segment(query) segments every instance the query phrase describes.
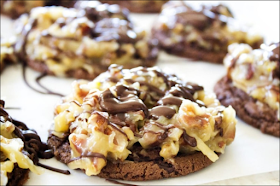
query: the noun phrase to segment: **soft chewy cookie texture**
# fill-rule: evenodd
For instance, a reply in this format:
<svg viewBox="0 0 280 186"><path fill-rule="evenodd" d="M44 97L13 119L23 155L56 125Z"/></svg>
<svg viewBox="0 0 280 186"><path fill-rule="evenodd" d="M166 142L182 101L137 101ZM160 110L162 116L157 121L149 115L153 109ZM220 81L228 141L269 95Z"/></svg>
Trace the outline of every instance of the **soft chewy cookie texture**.
<svg viewBox="0 0 280 186"><path fill-rule="evenodd" d="M215 91L219 100L220 100L223 105L231 105L236 111L238 116L247 123L261 130L262 132L279 137L280 135L279 106L279 79L280 75L279 66L279 43L276 43L269 46L263 44L261 49L253 50L250 46L243 44L233 44L229 46L229 52L224 60L224 63L227 69L227 75L220 80L215 86Z"/></svg>
<svg viewBox="0 0 280 186"><path fill-rule="evenodd" d="M233 16L227 7L223 5L202 5L198 7L182 1L168 1L163 7L159 17L154 25L152 29L152 36L158 39L160 47L168 53L197 60L202 60L214 63L221 63L227 52L227 46L232 43L247 43L257 49L264 40L261 36L252 33L242 27L232 18Z"/></svg>
<svg viewBox="0 0 280 186"><path fill-rule="evenodd" d="M11 45L17 57L22 61L26 63L32 68L38 71L52 75L58 76L71 77L86 79L92 79L101 73L107 70L110 64L118 64L128 68L132 68L138 66L153 66L157 58L158 50L154 40L147 41L145 31L135 28L129 18L129 14L128 10L115 5L102 4L97 1L80 1L75 4L75 8L68 8L55 6L47 7L38 7L31 10L30 15L22 15L16 22L16 29L18 33L15 41L4 45Z"/></svg>
<svg viewBox="0 0 280 186"><path fill-rule="evenodd" d="M202 87L193 83L185 83L174 75L166 74L156 67L151 68L139 67L131 69L124 69L120 66L112 65L109 69L92 81L81 80L73 83L74 92L63 99L61 104L58 104L55 110L54 125L50 132L48 144L54 148L55 158L68 165L72 169L83 169L88 176L95 175L106 178L138 181L180 176L202 169L218 159L218 154L224 153L225 147L231 143L235 136L235 111L230 107L221 106L214 94L206 92Z"/></svg>
<svg viewBox="0 0 280 186"><path fill-rule="evenodd" d="M116 0L102 0L99 2L113 4L117 4L121 6L126 8L132 12L139 13L157 13L161 11L161 6L169 0L159 0L161 1L155 0L144 1L142 0L130 0L126 1Z"/></svg>

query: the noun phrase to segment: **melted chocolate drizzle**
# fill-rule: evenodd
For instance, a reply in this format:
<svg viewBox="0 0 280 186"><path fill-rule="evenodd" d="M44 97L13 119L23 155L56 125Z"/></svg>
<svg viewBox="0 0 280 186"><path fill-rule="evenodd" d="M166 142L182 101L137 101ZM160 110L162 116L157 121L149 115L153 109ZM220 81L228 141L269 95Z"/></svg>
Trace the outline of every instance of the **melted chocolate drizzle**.
<svg viewBox="0 0 280 186"><path fill-rule="evenodd" d="M186 143L192 147L196 147L197 146L197 142L195 138L188 135L184 129L183 134L183 138Z"/></svg>
<svg viewBox="0 0 280 186"><path fill-rule="evenodd" d="M27 125L22 122L16 120L11 118L11 116L4 110L5 102L1 99L0 106L0 114L1 122L5 122L8 121L14 124L15 127L14 134L21 139L24 143L23 153L24 153L33 161L35 165L40 166L47 169L60 173L65 174L70 174L70 172L68 171L58 169L39 163L39 158L45 159L49 159L53 157L54 156L53 152L54 151L50 149L46 143L42 142L40 137L36 132L35 130L31 129L28 128Z"/></svg>
<svg viewBox="0 0 280 186"><path fill-rule="evenodd" d="M67 175L70 175L71 174L69 170L63 170L52 167L44 164L41 164L39 161L37 165L46 169L56 172Z"/></svg>
<svg viewBox="0 0 280 186"><path fill-rule="evenodd" d="M119 127L127 126L131 128L133 132L137 135L137 129L135 124L131 123L126 119L124 114L130 111L138 111L142 110L145 114L145 118L149 119L146 124L155 125L163 130L163 132L156 132L145 129L144 133L152 133L157 135L157 142L151 145L154 146L158 145L168 137L168 130L174 126L164 125L156 121L162 116L166 117L167 119L171 119L178 112L171 106L176 106L179 108L185 98L186 99L195 102L200 106L206 107L203 103L196 100L193 96L198 91L203 90L203 87L196 84L189 83L185 84L174 75L168 75L156 70L151 70L145 67L135 70L129 70L129 73L133 73L137 76L141 76L141 74L149 74L149 72L155 73L158 77L162 78L167 87L165 92L146 81L137 81L132 79L124 79L125 83L131 84L138 82L140 87L145 86L144 90L141 90L141 94L146 96L139 97L140 93L139 90L133 88L125 85L115 85L112 89L108 89L102 92L99 98L99 100L101 111L108 112L109 116L108 123L118 131L123 132ZM196 140L185 133L182 136L187 144L193 147L196 146ZM146 99L148 94L154 102L154 106L150 109L143 103ZM114 77L104 78L104 81L110 81L117 84L120 80L120 79ZM117 66L109 67L109 74L113 67L122 70ZM121 71L122 75L126 72Z"/></svg>
<svg viewBox="0 0 280 186"><path fill-rule="evenodd" d="M44 73L40 75L40 76L36 78L36 82L39 86L45 90L47 91L45 92L38 90L30 85L27 80L26 75L27 62L26 45L29 33L31 32L34 27L36 27L37 23L37 20L35 19L30 19L28 24L24 25L21 34L22 37L18 39L20 40L14 45L14 46L16 53L19 58L19 59L23 61L22 73L25 84L30 88L35 91L41 94L46 94L59 96L63 97L64 95L51 91L44 86L40 83L40 80L48 74Z"/></svg>
<svg viewBox="0 0 280 186"><path fill-rule="evenodd" d="M127 113L125 112L132 111L137 111L142 110L147 117L148 113L148 112L147 108L143 102L138 98L140 94L138 90L131 87L126 86L122 85L119 85L115 87L115 89L117 96L113 95L113 94L110 89L108 89L102 93L101 94L99 100L100 98L100 105L102 109L102 111L108 112L110 114Z"/></svg>
<svg viewBox="0 0 280 186"><path fill-rule="evenodd" d="M125 126L129 127L133 131L135 136L141 138L146 133L155 134L157 139L154 143L150 144L151 148L160 146L168 136L169 130L175 127L173 124L165 125L157 121L161 116L171 120L178 110L174 106L180 107L184 99L187 99L197 103L201 106L205 106L204 104L199 102L194 98L194 94L198 91L203 90L203 87L190 83L183 83L180 79L173 75L168 75L156 70L147 68L139 68L136 70L129 70L123 71L121 67L112 64L108 71L108 75L115 74L114 69L120 72L125 78L125 74L127 72L135 74L135 76L139 76L143 75L149 79L150 72L163 79L163 81L166 85L166 90L163 91L148 81L137 81L129 78L123 79L118 78L113 75L104 78L103 81L109 81L115 83L116 85L101 92L99 98L99 108L92 113L107 112L109 116L105 118L101 113L100 116L107 120L108 125L109 125L122 134L127 137L126 133L123 132L121 128ZM138 128L137 124L133 123L129 118L126 118L126 113L131 112L143 111L145 120L144 127L140 129ZM91 158L102 158L106 160L105 156L99 153L92 153L86 151L78 157L71 159L70 162L86 157ZM184 129L182 137L185 142L184 144L193 147L197 145L196 139L188 135ZM147 96L141 97L141 94L151 95L153 92L154 100L153 107L150 109L143 103ZM161 129L157 131L150 130L148 126L146 129L146 125L154 125ZM136 82L140 83L140 90L134 88L128 85L133 84ZM122 82L124 79L127 85L118 84L118 82Z"/></svg>
<svg viewBox="0 0 280 186"><path fill-rule="evenodd" d="M162 46L169 52L176 51L180 53L184 53L185 46L187 46L201 50L201 49L206 50L215 51L216 46L220 47L219 51L226 52L228 44L232 38L224 34L219 32L219 30L224 28L233 18L232 14L226 6L222 5L214 6L210 5L204 6L205 5L194 6L187 4L183 2L174 2L170 1L163 9L159 17L165 17L167 24L166 23L167 28L163 28L159 29L155 27L152 32ZM177 24L181 24L195 30L196 31L192 31L187 29L180 29L177 34L181 36L178 41L176 45L173 43L167 41L166 38L171 36ZM194 32L198 33L200 38L204 40L208 43L207 47L202 46L197 40L189 41L185 38ZM159 20L160 23L164 25L165 24L163 21Z"/></svg>
<svg viewBox="0 0 280 186"><path fill-rule="evenodd" d="M166 106L159 106L152 108L150 111L150 118L157 119L161 116L165 116L166 118L171 119L176 113L176 111L170 107Z"/></svg>
<svg viewBox="0 0 280 186"><path fill-rule="evenodd" d="M50 90L41 84L40 80L45 77L48 76L46 75L48 74L44 73L40 75L36 78L36 82L39 86L45 90L47 91L45 92L41 91L31 86L27 80L26 75L26 70L27 66L24 62L23 64L22 71L23 79L26 85L31 89L38 93L48 95L55 95L60 97L64 97L64 95L59 93L54 92Z"/></svg>
<svg viewBox="0 0 280 186"><path fill-rule="evenodd" d="M167 96L165 97L160 100L159 99L159 104L166 105L175 105L179 107L180 107L180 106L182 103L183 99L179 97L171 96Z"/></svg>

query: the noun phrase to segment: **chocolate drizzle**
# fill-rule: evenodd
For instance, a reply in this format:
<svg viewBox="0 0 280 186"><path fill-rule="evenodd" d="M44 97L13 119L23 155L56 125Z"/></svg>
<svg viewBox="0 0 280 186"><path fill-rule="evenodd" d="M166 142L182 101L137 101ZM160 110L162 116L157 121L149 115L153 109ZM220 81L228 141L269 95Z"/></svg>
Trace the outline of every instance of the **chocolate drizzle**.
<svg viewBox="0 0 280 186"><path fill-rule="evenodd" d="M38 161L37 165L44 168L49 170L52 171L67 175L70 175L71 174L69 170L63 170L52 167L44 164L42 164L39 162Z"/></svg>
<svg viewBox="0 0 280 186"><path fill-rule="evenodd" d="M22 65L23 63L22 71L23 79L26 85L33 90L41 94L46 94L60 96L64 96L64 95L51 91L41 84L40 81L42 78L46 76L46 73L41 74L41 75L36 78L36 82L39 86L45 90L47 91L45 92L38 90L30 85L27 80L26 75L27 61L26 46L28 38L29 35L33 28L35 28L37 25L37 20L35 19L30 19L28 23L29 24L24 25L21 32L21 39L20 37L14 46L15 50L15 51L20 60L24 61L23 62Z"/></svg>
<svg viewBox="0 0 280 186"><path fill-rule="evenodd" d="M188 99L195 102L195 98L194 100L193 96L189 90L190 89L179 84L176 84L174 87L173 86L169 92L169 94L170 94L176 97L181 97L185 99Z"/></svg>
<svg viewBox="0 0 280 186"><path fill-rule="evenodd" d="M166 105L176 105L177 107L181 107L180 106L182 103L183 99L179 97L171 96L167 96L165 97L160 100L159 99L159 104Z"/></svg>
<svg viewBox="0 0 280 186"><path fill-rule="evenodd" d="M41 141L41 139L34 129L28 129L27 125L22 122L12 119L10 115L4 110L5 102L1 99L0 106L0 114L1 122L5 122L8 121L14 124L15 127L14 134L21 139L24 143L23 153L24 153L32 160L34 164L53 171L60 173L67 174L71 174L69 173L71 172L58 169L39 163L39 158L45 159L49 159L53 157L54 156L53 152L54 151L49 148L47 144Z"/></svg>
<svg viewBox="0 0 280 186"><path fill-rule="evenodd" d="M36 27L37 23L37 20L35 19L30 19L28 23L29 24L24 25L22 28L21 34L21 38L18 38L18 42L16 43L14 47L16 52L21 60L26 61L26 45L29 33L31 32L34 27Z"/></svg>
<svg viewBox="0 0 280 186"><path fill-rule="evenodd" d="M111 61L113 53L117 53L118 50L125 50L122 46L123 43L130 43L135 51L131 59L135 61L139 59L144 66L151 66L156 56L153 56L152 52L147 51L147 55L143 55L142 50L138 50L134 44L141 40L154 50L157 46L151 44L144 40L144 34L142 34L135 29L133 24L128 17L129 12L125 9L117 5L102 4L98 2L88 1L81 2L76 2L75 9L60 9L56 11L62 11L63 16L59 18L54 17L46 18L46 19L48 23L43 29L40 25L44 25L45 18L39 19L37 15L33 15L32 13L24 19L17 21L17 38L16 42L13 46L17 58L21 60L24 65L23 72L24 80L27 86L38 93L62 96L61 94L51 91L41 84L39 80L44 77L47 73L51 75L57 74L56 72L61 70L53 70L50 65L46 60L52 60L62 65L67 66L67 69L62 70L65 76L72 76L87 79L92 79L107 69L109 63L104 63L101 61ZM62 47L57 46L57 43L69 41L71 45L73 40L83 45L84 38L89 38L97 42L102 41L114 41L110 50L110 52L106 50L104 55L87 55L84 51L78 54ZM39 90L32 86L26 81L25 69L27 65L38 71L44 72L43 74L36 79L37 85L44 89L44 91ZM82 33L77 36L57 36L48 30L53 26L58 26L58 30L73 24L75 24L73 32ZM72 69L71 65L62 64L61 61L65 56L70 59L77 58L91 67L98 70L91 71L83 67ZM51 49L55 55L55 56L50 55L38 56L36 47L33 47L33 43L37 43L42 47ZM44 13L50 11L49 9L44 7ZM33 51L32 54L27 51ZM134 55L140 58L134 58Z"/></svg>
<svg viewBox="0 0 280 186"><path fill-rule="evenodd" d="M102 109L102 111L105 111L111 114L125 113L129 111L137 111L142 110L146 116L147 114L148 116L148 112L147 108L143 102L138 98L139 94L138 90L131 87L126 86L122 85L115 86L116 96L112 93L110 89L108 89L101 94L99 100L100 98L100 105Z"/></svg>
<svg viewBox="0 0 280 186"><path fill-rule="evenodd" d="M203 90L203 87L192 83L185 83L174 75L168 75L163 73L159 70L155 70L155 68L148 68L122 69L122 67L116 65L112 65L107 72L104 73L99 80L102 83L113 83L114 85L109 88L98 92L98 104L95 104L92 109L91 114L99 114L100 124L105 122L112 129L125 136L129 142L130 139L125 131L124 133L123 127L129 127L136 138L151 138L150 142L147 146L147 148L160 148L161 144L163 144L176 125L172 124L178 111L183 100L187 99L197 103L201 106L206 107L203 103L199 103L194 97L195 93ZM106 157L102 154L95 152L91 152L85 149L83 149L80 156L72 159L67 163L84 158L102 158L106 161ZM182 128L183 133L179 138L182 145L194 147L197 145L196 139L188 135ZM151 102L145 103L148 94L153 96L155 98ZM104 134L108 135L107 131L102 129ZM131 143L135 143L132 139ZM86 102L83 104L90 104ZM160 117L165 117L165 119Z"/></svg>
<svg viewBox="0 0 280 186"><path fill-rule="evenodd" d="M183 134L183 138L186 143L190 146L192 147L196 147L197 146L197 142L195 138L188 135L184 129Z"/></svg>
<svg viewBox="0 0 280 186"><path fill-rule="evenodd" d="M99 100L101 111L107 112L109 113L109 117L108 121L110 125L119 131L122 131L120 127L128 126L137 136L137 125L130 123L125 117L125 113L132 111L144 111L146 122L143 126L150 125L155 125L162 130L158 132L150 130L143 130L140 136L141 138L144 133L151 133L157 135L157 141L150 146L156 146L163 142L168 136L169 129L173 128L173 125L165 125L157 121L162 116L168 119L172 119L177 112L174 106L180 107L184 99L187 99L198 104L200 106L206 107L202 102L194 98L194 94L198 91L203 90L203 87L192 83L183 83L180 79L173 75L168 75L161 72L161 71L148 68L140 68L122 71L122 70L119 66L113 65L108 69L108 75L115 73L114 68L123 75L124 79L115 78L115 76L109 76L103 79L106 81L110 81L118 85L104 91L100 95ZM149 78L154 74L159 78L161 78L166 86L165 92L159 89L159 88L151 84ZM187 145L194 147L196 146L196 142L195 138L188 136L185 132L182 136ZM121 85L117 84L123 80L128 84L140 83L140 90L131 87L126 85ZM151 109L148 110L148 106L143 103L147 98L148 94L153 102ZM141 77L145 77L145 80L141 79L141 81L130 78L126 78L126 73L135 75L131 76Z"/></svg>
<svg viewBox="0 0 280 186"><path fill-rule="evenodd" d="M249 79L253 78L255 69L254 70L254 66L252 64L248 64L248 68L246 76L246 80L251 80Z"/></svg>
<svg viewBox="0 0 280 186"><path fill-rule="evenodd" d="M50 90L41 84L40 80L45 77L48 76L46 75L48 74L44 73L40 75L36 78L36 82L39 86L45 90L47 91L45 92L41 91L31 86L27 80L26 75L26 69L27 67L25 63L23 63L22 71L23 79L26 85L31 89L38 93L48 95L54 95L62 97L65 96L59 93L54 92Z"/></svg>
<svg viewBox="0 0 280 186"><path fill-rule="evenodd" d="M182 56L195 58L196 60L207 59L202 55L216 53L226 55L228 45L233 42L244 43L247 37L245 33L241 37L237 37L231 32L233 31L227 29L227 25L238 24L228 8L222 4L216 5L195 5L191 3L186 3L182 1L169 1L162 10L157 23L152 29L152 34L154 38L158 39L159 45L169 53ZM256 48L259 46L263 39L256 39L250 44ZM200 53L194 54L186 54L186 47L198 52ZM211 61L222 63L222 55L220 60L216 58L219 54L215 54L216 59L207 58Z"/></svg>
<svg viewBox="0 0 280 186"><path fill-rule="evenodd" d="M164 116L169 119L171 119L176 113L176 111L170 107L166 106L159 106L152 108L150 111L150 118L158 119L160 116Z"/></svg>

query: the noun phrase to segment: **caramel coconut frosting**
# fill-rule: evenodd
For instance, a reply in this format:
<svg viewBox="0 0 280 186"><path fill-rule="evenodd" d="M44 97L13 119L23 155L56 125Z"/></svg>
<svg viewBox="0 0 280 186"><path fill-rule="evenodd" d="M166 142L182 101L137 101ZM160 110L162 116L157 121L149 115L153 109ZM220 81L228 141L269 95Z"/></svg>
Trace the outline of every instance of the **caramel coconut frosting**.
<svg viewBox="0 0 280 186"><path fill-rule="evenodd" d="M145 40L145 32L134 27L129 18L127 9L123 9L116 5L101 4L97 1L82 1L76 3L74 8L67 8L55 6L47 7L38 7L31 10L30 15L23 15L17 21L16 25L17 39L10 45L14 46L14 50L18 57L32 68L41 72L58 76L67 76L79 78L92 79L107 69L110 64L119 64L129 68L141 65L146 66L152 66L157 58L157 49L152 43Z"/></svg>
<svg viewBox="0 0 280 186"><path fill-rule="evenodd" d="M190 5L182 1L170 1L163 6L162 11L157 21L154 25L152 31L153 37L158 39L161 47L166 51L172 54L202 60L218 63L222 63L223 59L227 52L227 46L233 43L246 43L256 48L263 42L263 38L257 34L253 33L250 29L240 25L233 17L233 16L227 7L223 5L205 5L195 6L190 3Z"/></svg>
<svg viewBox="0 0 280 186"><path fill-rule="evenodd" d="M4 108L5 102L2 100L0 100L0 118L1 130L0 139L1 143L0 154L0 163L1 185L21 185L27 180L28 176L29 170L37 174L42 174L43 170L41 167L49 169L58 172L66 174L70 174L69 172L50 167L39 162L39 158L48 159L54 157L53 152L46 143L42 142L40 138L34 130L30 129L23 123L14 119L8 114Z"/></svg>
<svg viewBox="0 0 280 186"><path fill-rule="evenodd" d="M260 102L259 104L266 103L272 109L277 111L279 121L279 94L280 90L279 88L280 84L279 77L279 43L276 43L269 46L263 44L261 49L257 49L253 50L249 45L243 44L233 44L229 46L229 52L224 61L226 67L228 72L227 76L232 80L234 86L242 90Z"/></svg>
<svg viewBox="0 0 280 186"><path fill-rule="evenodd" d="M55 108L54 126L51 135L56 137L63 141L69 141L71 153L71 158L63 162L73 169L83 169L88 176L99 174L108 162L125 162L128 157L134 150L136 144L140 145L144 154L146 150L160 148L159 157L172 164L178 154L191 154L197 152L201 152L213 162L219 159L217 154L224 153L225 147L233 141L235 136L235 127L236 123L235 112L230 106L228 107L221 106L215 95L207 92L201 86L191 83L185 83L174 75L169 75L164 73L156 67L150 68L139 67L128 70L116 65L112 65L107 72L103 73L92 81L81 80L73 82L73 93L63 99L62 103ZM56 155L61 157L64 152Z"/></svg>

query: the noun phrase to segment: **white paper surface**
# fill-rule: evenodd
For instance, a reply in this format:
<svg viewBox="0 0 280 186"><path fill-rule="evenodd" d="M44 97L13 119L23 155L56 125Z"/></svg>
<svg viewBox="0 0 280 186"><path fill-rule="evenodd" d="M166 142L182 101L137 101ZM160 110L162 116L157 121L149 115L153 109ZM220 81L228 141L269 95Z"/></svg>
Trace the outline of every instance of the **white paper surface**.
<svg viewBox="0 0 280 186"><path fill-rule="evenodd" d="M279 138L263 134L258 130L238 120L236 136L235 140L231 145L226 148L225 154L221 156L217 162L202 170L186 176L155 181L139 182L125 182L138 185L172 185L201 184L238 177L279 170ZM46 141L49 129L52 123L54 107L61 99L56 96L39 94L28 88L24 83L22 76L20 65L14 65L5 69L1 75L1 99L6 100L6 107L19 107L21 110L7 110L12 117L26 123L30 128L34 128L39 134L44 141ZM162 68L165 72L176 74L184 80L198 83L202 85L208 90L212 91L213 87L217 80L225 74L225 70L223 66L202 62L192 62L191 60L168 55L163 52L160 55L157 65ZM271 41L279 41L279 2L225 2L230 5L235 16L239 18L244 18L250 24L262 24L266 27L260 27L258 31ZM112 183L97 177L89 177L80 171L70 170L71 175L64 175L45 170L44 174L39 176L30 172L30 178L26 184L31 185L99 185L103 184L112 185ZM68 94L71 90L71 82L75 79L69 78L46 77L41 82L52 90L64 94ZM155 15L147 15L133 14L133 19L140 27L142 24L145 29L149 29L156 17ZM12 31L9 20L1 15L1 37L11 35ZM67 169L67 166L53 159L49 160L41 160L41 162L58 168ZM27 73L27 77L34 87L37 87L34 80L40 74L28 68ZM250 9L250 12L244 11Z"/></svg>

